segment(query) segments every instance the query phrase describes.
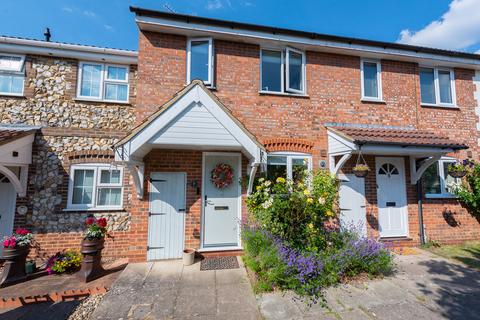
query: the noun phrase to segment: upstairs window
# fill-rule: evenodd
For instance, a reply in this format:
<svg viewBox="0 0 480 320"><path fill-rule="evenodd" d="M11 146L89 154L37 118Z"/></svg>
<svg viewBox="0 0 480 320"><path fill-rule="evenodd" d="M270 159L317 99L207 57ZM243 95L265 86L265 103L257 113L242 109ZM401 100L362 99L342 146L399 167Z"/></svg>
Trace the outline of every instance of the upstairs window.
<svg viewBox="0 0 480 320"><path fill-rule="evenodd" d="M425 171L423 176L426 195L426 197L433 198L443 198L454 197L453 192L453 188L460 183L460 179L451 177L448 173L448 166L456 161L448 159L449 160L440 160L432 165Z"/></svg>
<svg viewBox="0 0 480 320"><path fill-rule="evenodd" d="M361 60L361 78L362 96L362 100L375 100L382 101L381 73L381 65L379 61Z"/></svg>
<svg viewBox="0 0 480 320"><path fill-rule="evenodd" d="M425 105L436 105L455 106L456 103L455 98L455 86L453 70L447 69L443 69L422 67L420 70L421 103Z"/></svg>
<svg viewBox="0 0 480 320"><path fill-rule="evenodd" d="M128 93L129 89L128 78L129 68L125 66L110 65L85 62L80 64L79 70L78 91L78 98L83 99L95 100L111 102L128 102Z"/></svg>
<svg viewBox="0 0 480 320"><path fill-rule="evenodd" d="M213 85L213 43L212 38L205 38L201 39L189 39L187 47L187 82L189 83L194 80L198 79L203 81L207 85Z"/></svg>
<svg viewBox="0 0 480 320"><path fill-rule="evenodd" d="M275 181L278 177L282 177L286 179L290 179L294 181L300 181L304 176L305 170L311 170L311 156L306 154L294 153L289 154L277 153L273 153L268 155L267 160L267 180Z"/></svg>
<svg viewBox="0 0 480 320"><path fill-rule="evenodd" d="M287 48L284 50L279 50L261 49L261 91L263 92L290 93L305 94L305 53L301 51L291 48Z"/></svg>
<svg viewBox="0 0 480 320"><path fill-rule="evenodd" d="M103 164L84 164L72 166L70 176L68 200L68 209L78 210L91 209L119 209L122 207L123 175L123 170L121 167L113 168L109 165Z"/></svg>
<svg viewBox="0 0 480 320"><path fill-rule="evenodd" d="M2 95L23 96L25 74L24 73L24 68L25 56L12 55L8 54L0 54L0 94Z"/></svg>

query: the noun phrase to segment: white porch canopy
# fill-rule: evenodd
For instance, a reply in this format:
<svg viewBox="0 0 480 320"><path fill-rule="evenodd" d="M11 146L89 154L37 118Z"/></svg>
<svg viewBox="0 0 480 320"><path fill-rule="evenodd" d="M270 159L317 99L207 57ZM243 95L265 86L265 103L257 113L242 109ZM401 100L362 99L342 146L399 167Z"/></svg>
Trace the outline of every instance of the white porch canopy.
<svg viewBox="0 0 480 320"><path fill-rule="evenodd" d="M32 145L34 141L35 133L40 127L25 126L17 125L0 125L0 174L3 174L12 184L16 192L19 197L25 197L27 190L28 168L32 161Z"/></svg>
<svg viewBox="0 0 480 320"><path fill-rule="evenodd" d="M249 173L250 177L254 176L258 167L264 160L265 149L257 140L205 86L201 81L195 80L176 95L143 123L133 130L130 134L115 145L115 161L125 163L129 168L134 178L138 198L142 198L143 194L144 168L143 157L153 149L157 148L203 150L231 150L240 151L250 159ZM254 179L250 179L248 190L251 191Z"/></svg>
<svg viewBox="0 0 480 320"><path fill-rule="evenodd" d="M466 145L452 141L448 138L431 132L409 128L364 126L358 125L336 124L327 126L329 164L331 173L337 174L346 162L350 159L352 155L360 153L368 155L381 155L408 156L410 160L410 178L411 184L416 184L428 167L437 161L443 156L461 149L467 149Z"/></svg>

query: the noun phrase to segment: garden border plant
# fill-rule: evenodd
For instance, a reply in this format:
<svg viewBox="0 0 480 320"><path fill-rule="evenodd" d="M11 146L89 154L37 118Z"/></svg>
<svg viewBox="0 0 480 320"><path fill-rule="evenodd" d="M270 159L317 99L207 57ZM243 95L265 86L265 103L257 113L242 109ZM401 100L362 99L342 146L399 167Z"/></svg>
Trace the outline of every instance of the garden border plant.
<svg viewBox="0 0 480 320"><path fill-rule="evenodd" d="M247 267L256 274L257 281L255 285L256 291L268 291L276 289L291 290L310 301L321 301L324 288L361 274L372 276L389 273L393 267L392 254L380 242L360 236L356 228L339 228L338 223L338 195L339 181L327 171L320 170L313 174L305 173L303 180L296 182L279 177L273 182L263 178L258 179L255 192L246 199L251 219L243 228L242 234L245 254L243 258Z"/></svg>

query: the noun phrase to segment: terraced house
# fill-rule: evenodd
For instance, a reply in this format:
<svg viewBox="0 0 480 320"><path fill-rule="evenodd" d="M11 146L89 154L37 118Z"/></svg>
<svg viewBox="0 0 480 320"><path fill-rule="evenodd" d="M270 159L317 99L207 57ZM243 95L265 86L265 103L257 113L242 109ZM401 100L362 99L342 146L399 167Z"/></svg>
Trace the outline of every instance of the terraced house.
<svg viewBox="0 0 480 320"><path fill-rule="evenodd" d="M111 231L104 254L139 261L180 257L185 247L196 248L201 254L238 254L242 249L239 226L246 218L245 197L253 189L253 176L295 178L299 170L327 169L341 178L340 202L341 222L361 225L360 232L398 246L414 246L428 239L449 243L480 238L480 223L464 209L450 192L457 180L448 175L448 164L458 159L479 159L480 55L390 43L341 37L155 11L131 7L140 32L138 58L136 52L9 38L3 38L0 44L0 88L2 92L0 148L2 180L2 232L9 233L13 224L33 228L40 243L39 254L79 245L82 220L89 214L107 217ZM372 169L364 179L353 175L351 167L363 160Z"/></svg>

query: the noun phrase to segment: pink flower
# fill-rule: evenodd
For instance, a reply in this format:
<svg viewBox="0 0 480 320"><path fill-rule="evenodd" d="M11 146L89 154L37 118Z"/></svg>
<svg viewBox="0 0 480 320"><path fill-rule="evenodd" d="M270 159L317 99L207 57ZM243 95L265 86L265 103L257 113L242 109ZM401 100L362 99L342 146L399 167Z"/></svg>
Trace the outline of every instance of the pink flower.
<svg viewBox="0 0 480 320"><path fill-rule="evenodd" d="M15 248L16 244L16 239L15 237L11 237L9 243L8 247L9 246L11 248Z"/></svg>
<svg viewBox="0 0 480 320"><path fill-rule="evenodd" d="M93 217L88 217L87 219L86 217L85 223L88 225L93 225L91 224L95 223L95 218Z"/></svg>
<svg viewBox="0 0 480 320"><path fill-rule="evenodd" d="M3 246L4 248L8 248L10 240L8 239L10 238L6 238L3 242Z"/></svg>
<svg viewBox="0 0 480 320"><path fill-rule="evenodd" d="M23 235L22 236L26 235L30 233L27 229L23 228L18 228L15 233L19 235Z"/></svg>

